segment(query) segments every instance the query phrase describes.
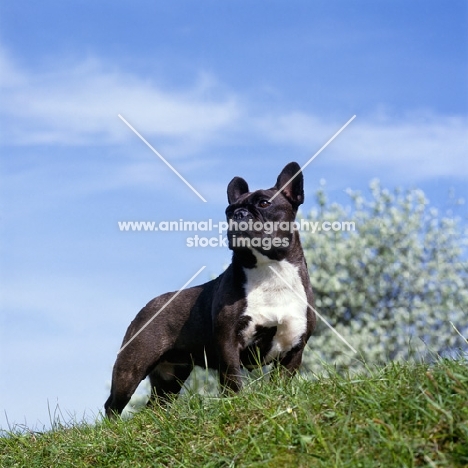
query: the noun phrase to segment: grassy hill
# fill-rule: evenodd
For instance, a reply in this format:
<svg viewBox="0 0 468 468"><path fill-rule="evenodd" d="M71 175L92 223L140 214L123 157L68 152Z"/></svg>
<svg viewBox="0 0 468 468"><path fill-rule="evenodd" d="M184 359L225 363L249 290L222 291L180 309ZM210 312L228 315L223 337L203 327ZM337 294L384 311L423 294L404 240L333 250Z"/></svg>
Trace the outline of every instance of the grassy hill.
<svg viewBox="0 0 468 468"><path fill-rule="evenodd" d="M160 407L142 410L130 420L101 421L94 425L72 424L43 433L14 433L0 439L0 467L147 467L151 466L192 467L264 466L269 467L359 467L468 466L468 364L465 360L452 361L444 360L431 365L392 364L382 368L369 370L365 375L344 377L332 372L312 380L297 377L291 381L259 379L250 383L239 395L219 398L188 394L178 398L166 409Z"/></svg>

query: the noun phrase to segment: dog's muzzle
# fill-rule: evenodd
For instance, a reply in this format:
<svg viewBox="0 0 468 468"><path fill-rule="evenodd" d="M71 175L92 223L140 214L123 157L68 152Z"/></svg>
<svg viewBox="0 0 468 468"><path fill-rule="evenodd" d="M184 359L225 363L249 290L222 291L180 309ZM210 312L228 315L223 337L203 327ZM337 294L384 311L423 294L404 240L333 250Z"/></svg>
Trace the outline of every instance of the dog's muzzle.
<svg viewBox="0 0 468 468"><path fill-rule="evenodd" d="M245 221L253 218L252 214L246 209L244 208L237 208L234 212L231 219L236 222Z"/></svg>

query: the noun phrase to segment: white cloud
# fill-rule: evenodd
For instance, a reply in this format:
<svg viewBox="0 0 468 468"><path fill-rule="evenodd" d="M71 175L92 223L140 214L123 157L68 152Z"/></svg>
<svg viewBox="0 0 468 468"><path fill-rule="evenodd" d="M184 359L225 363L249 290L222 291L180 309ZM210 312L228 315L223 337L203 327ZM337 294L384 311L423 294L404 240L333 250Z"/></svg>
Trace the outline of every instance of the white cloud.
<svg viewBox="0 0 468 468"><path fill-rule="evenodd" d="M213 144L235 142L250 142L254 145L263 144L278 144L299 148L312 156L351 116L345 116L342 121L304 112L270 113L255 111L255 99L250 97L251 106L247 106L248 97L225 89L211 76L201 74L197 82L185 90L164 89L149 80L105 66L98 59L90 59L74 66L41 73L21 70L0 47L0 62L3 72L1 83L6 92L1 112L4 142L19 145L45 144L80 145L120 144L137 138L116 115L121 114L164 154L172 158L181 155L203 154L210 159L207 147ZM395 117L377 110L375 115L359 116L330 146L323 155L327 164L340 165L343 171L356 170L368 176L371 168L375 173L384 173L402 181L416 181L443 176L468 178L468 165L465 160L468 143L468 117L437 115L429 111ZM114 177L117 187L122 181L141 180L147 170L140 165L125 168L123 180L118 173Z"/></svg>
<svg viewBox="0 0 468 468"><path fill-rule="evenodd" d="M1 114L7 143L18 144L60 144L64 145L118 143L135 137L116 116L120 113L145 136L157 136L161 138L184 140L186 146L209 142L221 130L232 125L240 115L240 106L235 96L224 93L215 98L211 97L218 89L214 79L202 74L191 88L183 91L165 90L151 82L132 75L105 68L99 60L91 59L67 69L58 69L45 73L33 73L19 69L4 51L0 57L3 72L1 84L5 91Z"/></svg>
<svg viewBox="0 0 468 468"><path fill-rule="evenodd" d="M331 164L340 165L340 170L354 169L366 173L370 169L386 174L390 173L402 180L419 180L444 176L463 178L468 177L467 149L468 145L468 118L464 116L450 116L436 115L428 111L397 118L380 114L373 116L358 116L350 125L326 150L323 157ZM269 116L258 119L256 124L257 128L273 141L283 144L290 144L309 151L311 155L321 147L347 120L331 122L313 115L297 112L279 116Z"/></svg>
<svg viewBox="0 0 468 468"><path fill-rule="evenodd" d="M366 164L376 164L389 171L393 171L405 179L409 177L422 179L445 176L462 177L468 177L468 164L466 160L468 144L468 122L466 118L429 115L421 121L410 117L400 122L396 121L382 123L364 122L356 127L355 134L348 147L357 163Z"/></svg>

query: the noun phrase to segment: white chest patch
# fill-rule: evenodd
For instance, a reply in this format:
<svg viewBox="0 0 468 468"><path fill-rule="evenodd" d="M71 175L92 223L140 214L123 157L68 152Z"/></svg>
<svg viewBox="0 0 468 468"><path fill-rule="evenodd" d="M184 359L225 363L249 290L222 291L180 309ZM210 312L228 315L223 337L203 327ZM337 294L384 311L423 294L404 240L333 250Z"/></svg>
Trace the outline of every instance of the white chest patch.
<svg viewBox="0 0 468 468"><path fill-rule="evenodd" d="M247 280L245 287L247 305L244 315L252 318L243 332L243 336L247 345L252 344L257 326L270 327L277 327L277 331L273 339L271 348L266 358L266 362L281 356L298 344L307 327L307 301L306 294L296 267L284 260L280 261L272 261L265 256L255 251L254 253L257 259L257 267L250 269L244 268ZM271 269L270 265L282 277L278 277ZM293 290L288 287L285 282L291 286Z"/></svg>

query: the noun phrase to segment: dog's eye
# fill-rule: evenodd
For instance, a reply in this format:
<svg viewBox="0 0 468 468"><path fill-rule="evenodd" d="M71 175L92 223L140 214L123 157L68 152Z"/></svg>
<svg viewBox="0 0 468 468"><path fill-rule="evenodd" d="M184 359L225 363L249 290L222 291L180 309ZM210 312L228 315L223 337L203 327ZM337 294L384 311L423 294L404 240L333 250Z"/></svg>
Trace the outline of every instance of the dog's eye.
<svg viewBox="0 0 468 468"><path fill-rule="evenodd" d="M262 208L266 208L272 204L267 200L261 200L258 204L259 207Z"/></svg>

